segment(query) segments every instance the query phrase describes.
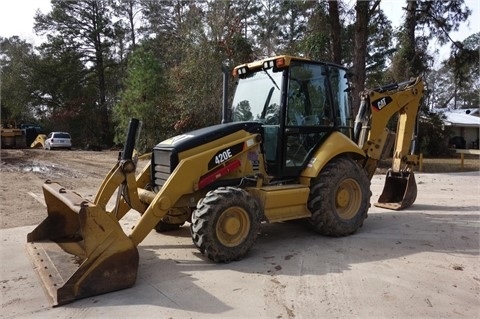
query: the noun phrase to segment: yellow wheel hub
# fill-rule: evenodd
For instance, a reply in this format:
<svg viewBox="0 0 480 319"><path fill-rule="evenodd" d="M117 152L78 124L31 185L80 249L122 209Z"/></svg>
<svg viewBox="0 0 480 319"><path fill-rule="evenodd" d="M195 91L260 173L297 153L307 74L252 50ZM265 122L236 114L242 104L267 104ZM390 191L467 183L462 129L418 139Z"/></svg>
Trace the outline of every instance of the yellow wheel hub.
<svg viewBox="0 0 480 319"><path fill-rule="evenodd" d="M341 189L337 194L337 206L343 208L347 206L349 202L350 198L350 196L349 192L345 189Z"/></svg>
<svg viewBox="0 0 480 319"><path fill-rule="evenodd" d="M362 195L362 191L358 183L353 179L344 179L340 184L337 189L335 198L336 202L336 207L338 215L343 219L347 220L353 218L357 213L361 206Z"/></svg>
<svg viewBox="0 0 480 319"><path fill-rule="evenodd" d="M216 229L217 237L221 244L227 247L234 247L240 245L245 239L247 237L250 230L250 221L249 217L247 213L243 208L239 207L231 207L224 211L219 218L217 222Z"/></svg>
<svg viewBox="0 0 480 319"><path fill-rule="evenodd" d="M229 217L225 219L224 228L225 233L231 236L237 234L240 229L241 224L237 218Z"/></svg>

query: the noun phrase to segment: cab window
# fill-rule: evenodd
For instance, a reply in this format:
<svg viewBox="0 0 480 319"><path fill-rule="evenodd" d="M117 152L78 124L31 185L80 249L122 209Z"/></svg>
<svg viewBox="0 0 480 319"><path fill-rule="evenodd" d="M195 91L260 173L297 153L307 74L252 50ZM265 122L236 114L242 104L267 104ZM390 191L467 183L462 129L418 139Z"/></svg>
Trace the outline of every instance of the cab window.
<svg viewBox="0 0 480 319"><path fill-rule="evenodd" d="M329 80L326 74L324 65L308 64L303 63L298 65L293 64L290 71L288 105L286 121L286 126L333 126L333 122L331 116L330 106L328 102L327 85Z"/></svg>

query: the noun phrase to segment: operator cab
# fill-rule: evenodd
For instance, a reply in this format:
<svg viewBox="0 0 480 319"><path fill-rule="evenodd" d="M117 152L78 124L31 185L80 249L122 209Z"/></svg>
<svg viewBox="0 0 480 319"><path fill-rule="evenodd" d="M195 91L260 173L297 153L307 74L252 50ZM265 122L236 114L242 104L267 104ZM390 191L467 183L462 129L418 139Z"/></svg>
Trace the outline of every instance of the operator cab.
<svg viewBox="0 0 480 319"><path fill-rule="evenodd" d="M263 133L263 147L268 174L278 177L298 176L309 162L312 154L332 131L339 131L350 137L352 132L348 81L346 76L347 70L343 67L331 64L314 62L300 58L295 58L287 56L281 56L235 67L233 74L239 80L230 111L230 121L235 122L253 121L262 123Z"/></svg>

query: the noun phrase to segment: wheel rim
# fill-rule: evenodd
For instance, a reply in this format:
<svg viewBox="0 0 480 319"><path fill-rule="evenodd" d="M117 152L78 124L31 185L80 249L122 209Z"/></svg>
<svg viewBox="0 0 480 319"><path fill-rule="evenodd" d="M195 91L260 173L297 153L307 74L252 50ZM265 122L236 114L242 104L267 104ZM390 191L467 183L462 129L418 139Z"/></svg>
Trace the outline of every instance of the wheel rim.
<svg viewBox="0 0 480 319"><path fill-rule="evenodd" d="M357 213L361 206L362 195L362 191L357 181L353 179L346 179L342 181L337 189L335 199L335 203L338 215L343 219L347 220L353 218Z"/></svg>
<svg viewBox="0 0 480 319"><path fill-rule="evenodd" d="M250 228L250 220L247 213L243 208L237 207L232 207L225 210L221 215L218 220L216 225L216 229L217 237L221 244L227 247L233 247L237 246L243 242L246 238L249 232Z"/></svg>

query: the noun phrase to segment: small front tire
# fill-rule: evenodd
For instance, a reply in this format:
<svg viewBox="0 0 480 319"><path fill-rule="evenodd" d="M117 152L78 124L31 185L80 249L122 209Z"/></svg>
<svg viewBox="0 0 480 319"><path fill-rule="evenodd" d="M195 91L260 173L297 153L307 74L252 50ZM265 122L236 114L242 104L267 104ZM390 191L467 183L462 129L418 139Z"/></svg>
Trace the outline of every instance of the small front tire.
<svg viewBox="0 0 480 319"><path fill-rule="evenodd" d="M242 189L231 187L221 187L206 194L205 198L199 201L196 209L192 215L191 233L193 242L203 255L205 255L211 260L217 262L228 262L241 259L246 255L253 245L259 233L262 218L261 209L256 199L252 197L249 193Z"/></svg>

